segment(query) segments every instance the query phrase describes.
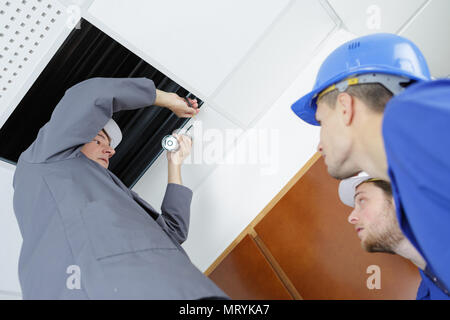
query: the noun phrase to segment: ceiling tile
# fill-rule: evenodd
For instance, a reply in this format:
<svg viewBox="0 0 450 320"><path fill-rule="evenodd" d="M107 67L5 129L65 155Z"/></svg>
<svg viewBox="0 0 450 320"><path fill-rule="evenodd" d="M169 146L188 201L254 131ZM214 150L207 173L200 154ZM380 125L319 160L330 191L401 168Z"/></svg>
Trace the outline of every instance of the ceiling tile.
<svg viewBox="0 0 450 320"><path fill-rule="evenodd" d="M140 56L182 85L190 89L204 99L213 92L246 54L254 44L263 34L289 2L288 0L250 0L244 1L234 0L220 1L198 0L168 0L164 1L150 0L134 0L130 6L130 1L114 0L96 0L89 9L87 19Z"/></svg>
<svg viewBox="0 0 450 320"><path fill-rule="evenodd" d="M311 59L315 51L326 37L336 28L336 24L318 1L311 2L306 6L302 1L294 1L287 9L272 28L248 56L238 69L231 75L218 93L212 97L213 107L246 129L263 114L281 95Z"/></svg>
<svg viewBox="0 0 450 320"><path fill-rule="evenodd" d="M442 77L450 77L450 65L448 61L450 54L450 42L448 41L450 28L450 1L446 0L432 0L418 16L411 23L401 34L415 42L424 54L429 65L432 75L437 78Z"/></svg>

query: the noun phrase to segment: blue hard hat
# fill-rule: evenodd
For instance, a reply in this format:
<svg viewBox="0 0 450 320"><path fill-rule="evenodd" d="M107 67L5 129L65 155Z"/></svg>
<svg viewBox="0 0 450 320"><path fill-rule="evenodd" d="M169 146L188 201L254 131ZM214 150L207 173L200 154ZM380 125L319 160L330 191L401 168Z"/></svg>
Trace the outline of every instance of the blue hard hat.
<svg viewBox="0 0 450 320"><path fill-rule="evenodd" d="M317 76L315 84L312 91L295 102L291 107L295 114L307 123L318 126L319 124L316 120L315 115L317 108L317 95L334 84L346 79L351 76L366 74L370 73L377 74L385 74L407 78L414 81L428 81L432 79L424 56L415 44L406 38L394 34L378 33L354 39L342 45L329 55L322 65Z"/></svg>

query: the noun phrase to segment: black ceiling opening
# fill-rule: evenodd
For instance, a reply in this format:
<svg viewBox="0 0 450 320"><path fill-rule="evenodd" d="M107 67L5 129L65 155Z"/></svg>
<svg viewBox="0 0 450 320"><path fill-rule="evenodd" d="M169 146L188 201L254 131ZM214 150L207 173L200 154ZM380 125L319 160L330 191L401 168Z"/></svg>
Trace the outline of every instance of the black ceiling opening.
<svg viewBox="0 0 450 320"><path fill-rule="evenodd" d="M21 153L26 150L35 139L40 128L48 122L55 107L68 88L84 80L95 77L112 77L116 78L131 77L146 77L153 80L157 88L164 91L177 93L180 97L196 97L87 21L82 18L81 28L73 30L0 130L0 159L16 164ZM122 130L123 138L121 143L116 149L116 153L110 160L109 168L126 186L131 188L145 172L162 152L161 141L165 135L169 134L174 130L183 126L189 119L179 118L167 108L152 106L136 110L116 112L113 117ZM198 98L199 108L204 103Z"/></svg>

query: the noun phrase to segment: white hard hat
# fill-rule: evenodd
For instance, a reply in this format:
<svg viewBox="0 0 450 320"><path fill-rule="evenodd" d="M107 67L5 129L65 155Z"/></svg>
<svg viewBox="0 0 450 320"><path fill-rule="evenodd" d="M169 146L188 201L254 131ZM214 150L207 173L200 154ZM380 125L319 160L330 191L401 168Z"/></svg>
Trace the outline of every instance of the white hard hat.
<svg viewBox="0 0 450 320"><path fill-rule="evenodd" d="M362 171L358 176L352 177L341 181L339 185L339 195L340 199L344 204L348 206L353 207L355 206L354 202L354 198L356 190L357 187L364 182L373 178L366 173Z"/></svg>
<svg viewBox="0 0 450 320"><path fill-rule="evenodd" d="M110 119L107 123L103 128L108 135L111 141L110 146L115 149L118 146L122 139L122 135L120 127L117 124L113 119Z"/></svg>

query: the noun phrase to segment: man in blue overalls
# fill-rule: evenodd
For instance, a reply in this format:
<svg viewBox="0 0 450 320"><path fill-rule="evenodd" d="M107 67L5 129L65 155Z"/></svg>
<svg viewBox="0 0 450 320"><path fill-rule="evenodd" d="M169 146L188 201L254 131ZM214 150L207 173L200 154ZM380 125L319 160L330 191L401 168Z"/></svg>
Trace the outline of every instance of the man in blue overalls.
<svg viewBox="0 0 450 320"><path fill-rule="evenodd" d="M338 179L348 178L362 171L391 183L400 227L408 239L425 259L427 266L427 278L442 289L447 295L450 284L450 235L449 231L450 221L450 164L448 160L450 152L450 79L432 81L425 59L419 49L409 40L393 34L376 34L358 38L341 46L328 56L320 68L313 90L293 104L292 111L307 123L321 126L319 151L324 157L330 175Z"/></svg>

